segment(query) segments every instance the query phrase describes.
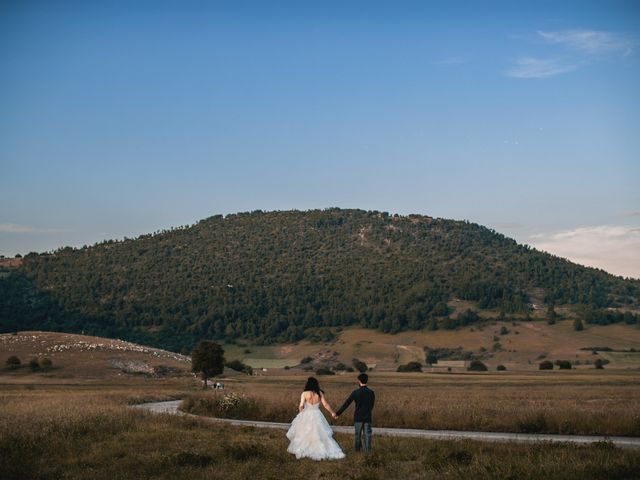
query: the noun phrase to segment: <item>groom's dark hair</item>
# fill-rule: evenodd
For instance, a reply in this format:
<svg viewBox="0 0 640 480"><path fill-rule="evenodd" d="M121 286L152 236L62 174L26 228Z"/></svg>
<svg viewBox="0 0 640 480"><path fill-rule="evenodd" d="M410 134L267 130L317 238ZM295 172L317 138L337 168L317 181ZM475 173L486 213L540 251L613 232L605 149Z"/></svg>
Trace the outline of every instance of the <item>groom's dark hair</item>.
<svg viewBox="0 0 640 480"><path fill-rule="evenodd" d="M368 380L368 375L365 373L361 373L357 378L361 384L367 384Z"/></svg>

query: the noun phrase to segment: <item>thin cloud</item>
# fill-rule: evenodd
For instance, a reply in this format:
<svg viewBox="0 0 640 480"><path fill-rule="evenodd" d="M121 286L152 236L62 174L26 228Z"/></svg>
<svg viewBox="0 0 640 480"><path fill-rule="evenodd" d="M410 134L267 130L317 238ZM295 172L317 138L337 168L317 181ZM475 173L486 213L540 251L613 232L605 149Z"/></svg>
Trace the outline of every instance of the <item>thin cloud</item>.
<svg viewBox="0 0 640 480"><path fill-rule="evenodd" d="M466 63L468 61L461 57L449 57L447 58L432 62L433 65L447 65L451 66L460 65Z"/></svg>
<svg viewBox="0 0 640 480"><path fill-rule="evenodd" d="M626 211L628 212L624 212L619 216L626 217L640 217L640 211Z"/></svg>
<svg viewBox="0 0 640 480"><path fill-rule="evenodd" d="M612 32L589 30L568 30L551 32L541 31L537 31L538 35L547 43L561 45L578 51L588 55L619 54L626 56L631 55L638 44L636 40L629 36Z"/></svg>
<svg viewBox="0 0 640 480"><path fill-rule="evenodd" d="M546 44L552 46L557 50L555 55L543 58L527 57L520 57L511 68L504 73L509 77L525 79L530 78L548 78L567 73L602 60L632 55L639 44L638 40L634 37L620 33L581 29L583 30L537 31L537 38Z"/></svg>
<svg viewBox="0 0 640 480"><path fill-rule="evenodd" d="M27 233L31 234L52 233L58 233L67 231L68 230L60 229L42 228L27 226L20 225L11 223L7 223L3 224L0 224L0 233Z"/></svg>
<svg viewBox="0 0 640 480"><path fill-rule="evenodd" d="M516 60L515 66L505 72L506 75L513 78L547 78L570 72L578 68L581 65L577 63L567 63L558 59L544 59L529 57L524 57Z"/></svg>
<svg viewBox="0 0 640 480"><path fill-rule="evenodd" d="M580 264L603 269L613 274L640 279L640 228L625 226L614 226L605 225L601 226L584 227L547 234L538 234L530 236L532 247L563 257Z"/></svg>

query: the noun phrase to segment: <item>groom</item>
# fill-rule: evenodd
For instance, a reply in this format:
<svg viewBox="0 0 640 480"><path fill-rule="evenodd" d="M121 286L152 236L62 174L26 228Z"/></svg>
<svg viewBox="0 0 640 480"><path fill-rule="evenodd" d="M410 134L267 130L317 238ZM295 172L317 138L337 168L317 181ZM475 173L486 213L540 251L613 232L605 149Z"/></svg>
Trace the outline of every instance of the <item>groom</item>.
<svg viewBox="0 0 640 480"><path fill-rule="evenodd" d="M335 420L348 408L351 402L355 401L354 423L355 429L355 451L361 451L361 441L362 433L364 433L364 448L365 452L371 452L371 443L372 429L371 427L372 417L371 413L375 402L375 395L373 391L367 387L368 377L367 373L361 373L358 377L359 388L353 391L343 404L333 416Z"/></svg>

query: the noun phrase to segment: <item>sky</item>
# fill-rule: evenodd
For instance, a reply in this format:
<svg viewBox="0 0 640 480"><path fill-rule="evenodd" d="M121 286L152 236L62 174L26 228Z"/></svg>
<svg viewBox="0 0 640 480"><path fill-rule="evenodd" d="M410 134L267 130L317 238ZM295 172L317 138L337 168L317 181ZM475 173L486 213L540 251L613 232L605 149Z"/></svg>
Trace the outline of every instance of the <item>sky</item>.
<svg viewBox="0 0 640 480"><path fill-rule="evenodd" d="M270 1L51 1L7 0L0 3L0 255L10 256L92 244L106 239L129 237L195 222L212 215L254 210L356 208L466 220L485 225L531 246L620 275L640 278L640 2L630 1L441 1Z"/></svg>

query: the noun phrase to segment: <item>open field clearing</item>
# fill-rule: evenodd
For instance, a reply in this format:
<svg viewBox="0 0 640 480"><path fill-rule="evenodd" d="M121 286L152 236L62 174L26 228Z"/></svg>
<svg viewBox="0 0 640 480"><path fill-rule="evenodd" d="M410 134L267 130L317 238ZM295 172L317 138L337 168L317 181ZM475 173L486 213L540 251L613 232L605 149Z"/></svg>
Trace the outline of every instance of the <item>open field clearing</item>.
<svg viewBox="0 0 640 480"><path fill-rule="evenodd" d="M125 405L134 400L159 400L179 393L178 385L161 386L162 381L154 385L120 385L48 387L0 386L0 469L5 479L39 478L44 479L143 479L150 478L231 479L276 479L289 478L358 479L503 478L536 479L543 477L554 479L631 478L640 470L640 452L617 448L605 443L586 446L548 444L530 445L485 443L470 441L431 441L382 437L374 437L374 454L369 458L354 453L351 435L336 435L348 458L340 461L299 461L286 452L287 442L283 432L205 424L197 420L166 415L155 415L129 409ZM184 384L182 393L188 392L190 387Z"/></svg>
<svg viewBox="0 0 640 480"><path fill-rule="evenodd" d="M381 427L543 433L640 436L640 376L637 372L621 371L572 370L528 373L428 374L370 373L370 387L376 391L376 406L374 412L374 424ZM296 413L298 399L306 378L303 374L285 376L238 377L226 383L230 390L245 395L237 409L221 412L215 407L220 395L212 392L197 393L186 401L183 408L191 413L280 422L289 422ZM355 373L342 375L318 377L330 403L335 410L355 387ZM350 425L352 412L348 411L335 423L341 425Z"/></svg>
<svg viewBox="0 0 640 480"><path fill-rule="evenodd" d="M412 361L425 362L424 347L437 348L459 348L483 356L487 365L492 369L501 364L512 370L536 370L541 357L553 360L568 360L581 363L576 368L593 368L592 362L600 355L610 360L608 368L623 369L639 368L638 357L631 355L613 355L605 357L602 352L595 355L588 347L607 347L618 350L640 349L640 329L635 325L586 325L584 331L576 332L571 321L566 320L550 326L545 321L491 322L456 330L416 331L405 332L394 335L354 327L346 328L337 333L335 341L324 343L313 343L305 341L288 345L258 346L240 344L225 345L226 359L237 359L259 368L269 368L266 359L278 359L290 361L290 367L305 357L312 357L316 364L342 362L349 366L354 357L376 366L376 370L395 370L398 365ZM508 333L500 334L502 327L506 328Z"/></svg>
<svg viewBox="0 0 640 480"><path fill-rule="evenodd" d="M537 444L533 445L375 437L373 456L368 460L354 453L351 435L335 435L348 457L341 462L298 461L286 453L287 441L282 432L210 424L197 420L130 410L127 404L187 398L185 406L195 413L221 416L214 399L233 393L240 399L235 408L224 412L226 417L290 422L296 413L299 395L308 374L295 367L289 370L273 369L261 376L225 375L225 392L201 391L200 383L188 373L188 364L140 351L137 346L123 348L87 348L80 337L68 339L77 349L65 348L51 356L55 365L51 371L32 372L26 367L0 370L0 470L5 478L79 479L212 478L326 478L380 479L393 478L546 478L553 479L633 478L640 469L640 452L620 449L606 443L588 446ZM411 428L629 435L638 435L640 423L640 384L638 371L626 369L596 370L592 368L566 371L518 371L454 374L371 372L370 386L377 392L374 425ZM335 409L354 387L355 373L318 377ZM30 339L11 351L27 358L61 344L61 334L43 334L46 341ZM139 361L152 366L175 365L177 369L166 377L153 372L126 372L108 363L115 355L122 362ZM243 347L261 358L277 359L295 352L297 345ZM350 425L353 406L338 420L338 425ZM362 352L379 339L362 339ZM416 348L407 348L405 360L416 354ZM408 339L400 335L381 337L398 339L406 344ZM97 345L106 339L95 339Z"/></svg>

